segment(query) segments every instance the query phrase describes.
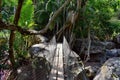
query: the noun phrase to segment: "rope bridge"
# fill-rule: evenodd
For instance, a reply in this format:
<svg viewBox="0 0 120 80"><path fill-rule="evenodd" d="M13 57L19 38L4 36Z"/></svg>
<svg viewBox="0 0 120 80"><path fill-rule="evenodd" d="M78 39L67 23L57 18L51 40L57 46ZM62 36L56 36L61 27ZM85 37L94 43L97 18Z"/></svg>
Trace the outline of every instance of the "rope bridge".
<svg viewBox="0 0 120 80"><path fill-rule="evenodd" d="M64 67L63 63L64 65L63 58L62 45L63 44L58 44L57 46L56 53L54 57L54 58L51 71L50 73L49 80L64 80Z"/></svg>
<svg viewBox="0 0 120 80"><path fill-rule="evenodd" d="M56 45L56 41L54 36L53 38L50 42L49 44L43 45L39 44L35 45L32 46L30 50L32 51L30 51L31 55L33 55L39 57L45 57L47 61L49 61L52 66L51 65L50 73L48 75L48 80L74 80L74 77L76 77L76 75L84 69L81 67L84 67L80 65L80 61L78 61L79 56L73 51L70 48L64 36L63 44L61 43L57 43ZM41 51L42 50L44 51Z"/></svg>

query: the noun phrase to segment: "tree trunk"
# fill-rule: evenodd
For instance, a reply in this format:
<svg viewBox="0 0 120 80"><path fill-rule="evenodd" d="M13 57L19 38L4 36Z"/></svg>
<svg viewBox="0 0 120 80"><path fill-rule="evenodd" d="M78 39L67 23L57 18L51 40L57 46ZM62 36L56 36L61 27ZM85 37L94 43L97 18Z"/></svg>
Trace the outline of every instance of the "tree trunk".
<svg viewBox="0 0 120 80"><path fill-rule="evenodd" d="M9 41L9 56L12 66L13 69L15 69L15 60L14 55L13 44L15 37L15 31L11 30Z"/></svg>
<svg viewBox="0 0 120 80"><path fill-rule="evenodd" d="M0 0L0 21L2 19L1 10L2 4L2 0Z"/></svg>
<svg viewBox="0 0 120 80"><path fill-rule="evenodd" d="M15 64L14 51L14 45L15 35L15 31L13 30L11 30L9 41L9 56L12 66L13 71L10 76L8 80L14 80L17 74L17 68ZM17 27L19 19L20 18L20 14L22 6L24 0L19 0L18 3L17 9L15 14L14 21L14 25L16 25Z"/></svg>
<svg viewBox="0 0 120 80"><path fill-rule="evenodd" d="M9 56L12 66L13 69L16 69L15 64L14 51L14 44L13 46L15 37L15 31L13 30L11 30L9 41ZM15 15L14 20L14 24L17 25L19 20L21 10L22 6L24 0L19 0L18 3L17 9Z"/></svg>

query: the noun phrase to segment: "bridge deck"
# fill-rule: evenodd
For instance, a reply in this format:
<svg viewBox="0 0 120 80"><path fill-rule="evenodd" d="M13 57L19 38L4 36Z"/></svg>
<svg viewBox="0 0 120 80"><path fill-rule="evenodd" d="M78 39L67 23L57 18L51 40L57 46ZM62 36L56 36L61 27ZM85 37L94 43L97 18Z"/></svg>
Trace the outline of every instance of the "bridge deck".
<svg viewBox="0 0 120 80"><path fill-rule="evenodd" d="M57 48L56 53L54 57L52 69L50 73L49 80L64 80L64 71L63 62L64 64L63 59L63 55L62 44L57 44Z"/></svg>

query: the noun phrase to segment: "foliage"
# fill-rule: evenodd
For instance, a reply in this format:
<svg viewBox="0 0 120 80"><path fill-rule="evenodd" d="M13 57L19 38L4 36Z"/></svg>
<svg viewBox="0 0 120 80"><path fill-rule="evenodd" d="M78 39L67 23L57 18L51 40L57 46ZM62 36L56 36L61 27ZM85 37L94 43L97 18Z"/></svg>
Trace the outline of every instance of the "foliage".
<svg viewBox="0 0 120 80"><path fill-rule="evenodd" d="M20 18L19 23L20 26L27 26L25 27L23 28L30 28L34 26L33 16L34 12L34 8L31 0L25 0L24 5L23 5Z"/></svg>
<svg viewBox="0 0 120 80"><path fill-rule="evenodd" d="M17 4L17 0L11 0L7 1L9 0L4 0L2 3L2 7L3 5L1 13L3 21L8 22L9 22L9 18L13 15L14 15L15 11L15 7Z"/></svg>
<svg viewBox="0 0 120 80"><path fill-rule="evenodd" d="M119 8L120 0L110 0L112 1L106 0L90 0L86 3L85 7L82 8L80 12L80 15L78 23L76 23L76 28L73 29L75 30L73 30L77 37L82 37L80 36L87 37L87 33L88 27L91 27L91 31L92 35L98 36L101 40L106 39L106 35L107 33L110 37L114 32L118 33L119 29L119 25L118 24L117 25L115 21L111 23L110 21L115 14L118 10ZM47 23L55 11L62 5L64 1L63 0L59 2L58 2L55 0L42 1L36 0L37 4L35 4L35 21L37 25L38 23L37 29L40 29L44 27ZM53 29L53 27L59 23L59 27L62 27L66 19L69 12L69 10L76 11L77 13L76 6L76 1L72 1L69 5L63 12L63 13L60 14L57 19L54 23L54 24L51 29Z"/></svg>
<svg viewBox="0 0 120 80"><path fill-rule="evenodd" d="M82 14L81 18L82 17L83 19L78 22L81 27L83 36L87 36L87 34L85 34L87 30L88 27L92 28L91 29L91 33L97 36L101 39L105 39L105 37L108 33L109 36L113 34L115 30L119 30L119 25L115 25L116 23L117 22L112 23L108 20L112 20L111 19L119 8L119 4L117 3L120 3L120 1L118 0L110 0L112 1L106 0L89 0L86 5L86 7L81 10Z"/></svg>
<svg viewBox="0 0 120 80"><path fill-rule="evenodd" d="M7 31L5 29L4 31L0 31L0 60L1 58L0 64L1 62L0 67L3 68L8 68L8 66L6 62L3 61L7 59L8 59L8 53L7 55L8 47L8 39L9 35Z"/></svg>
<svg viewBox="0 0 120 80"><path fill-rule="evenodd" d="M57 1L55 0L48 0L44 1L36 0L35 7L34 15L34 19L36 23L37 24L38 24L36 28L37 29L45 28L43 27L46 25L53 14L58 8L59 7L61 6L58 6Z"/></svg>
<svg viewBox="0 0 120 80"><path fill-rule="evenodd" d="M33 27L35 24L33 20L34 8L32 2L32 0L25 0L23 5L20 18L19 22L19 26L21 26L27 29L29 28L33 28ZM11 0L7 1L9 0L4 0L2 6L2 13L1 11L3 21L7 22L8 23L13 23L15 11L16 11L17 3L18 0ZM28 38L30 37L26 38L26 36L24 36L17 32L15 38L14 47L14 51L15 55L14 53L16 59L20 58L20 56L22 56L26 57L28 55L27 52L28 54L27 50L28 46L27 45L27 39L31 40ZM9 34L9 31L6 32ZM8 38L9 40L9 37Z"/></svg>

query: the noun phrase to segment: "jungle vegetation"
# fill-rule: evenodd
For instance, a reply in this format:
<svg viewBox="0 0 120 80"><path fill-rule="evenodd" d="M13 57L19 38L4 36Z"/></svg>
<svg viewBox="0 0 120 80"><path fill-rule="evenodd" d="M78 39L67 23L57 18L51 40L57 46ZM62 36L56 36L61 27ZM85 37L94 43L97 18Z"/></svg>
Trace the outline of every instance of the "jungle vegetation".
<svg viewBox="0 0 120 80"><path fill-rule="evenodd" d="M69 42L72 42L74 39L81 38L81 39L88 38L89 43L92 37L96 38L100 40L108 40L112 38L116 35L120 33L120 0L0 0L0 51L1 58L5 52L9 54L8 59L10 59L12 69L16 69L20 64L18 64L18 62L21 58L22 57L27 58L28 56L28 48L32 45L36 43L34 39L35 34L36 35L43 35L49 38L52 38L52 36L56 35L58 41L61 41L61 38L64 34ZM4 68L10 68L6 65L2 64L1 66Z"/></svg>

